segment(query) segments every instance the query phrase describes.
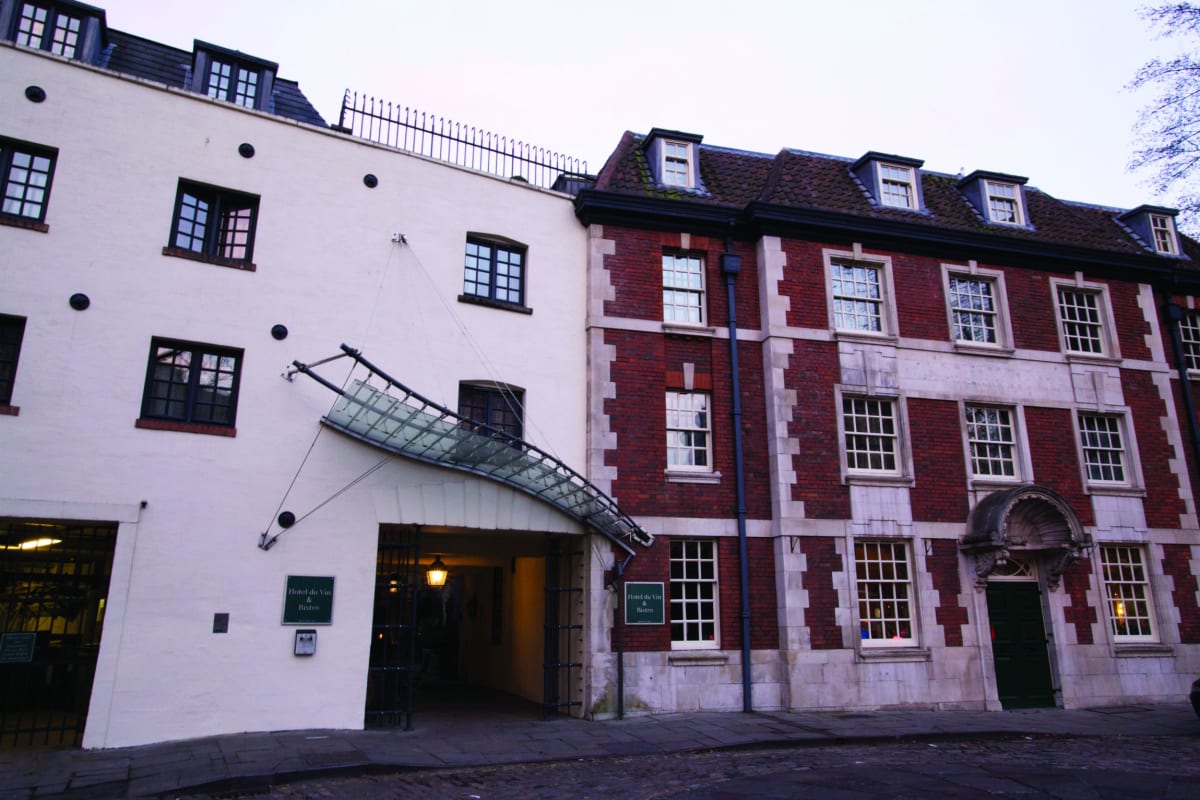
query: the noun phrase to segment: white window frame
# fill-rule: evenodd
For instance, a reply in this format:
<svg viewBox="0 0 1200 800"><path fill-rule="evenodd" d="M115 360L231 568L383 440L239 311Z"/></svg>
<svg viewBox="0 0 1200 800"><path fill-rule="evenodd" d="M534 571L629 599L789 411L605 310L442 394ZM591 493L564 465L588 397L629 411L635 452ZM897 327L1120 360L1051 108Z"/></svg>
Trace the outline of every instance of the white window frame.
<svg viewBox="0 0 1200 800"><path fill-rule="evenodd" d="M856 244L852 252L824 250L828 317L830 329L836 337L862 338L877 341L881 339L896 339L898 332L891 258L884 256L864 256L861 247ZM851 293L835 291L835 276L839 276L839 269L854 268L875 270L879 298L864 297ZM871 330L858 327L839 327L839 316L848 317L860 316L856 314L839 314L838 309L842 302L850 303L859 302L876 307L873 316L879 320L879 330Z"/></svg>
<svg viewBox="0 0 1200 800"><path fill-rule="evenodd" d="M1073 280L1051 279L1052 299L1061 351L1069 358L1075 358L1110 361L1119 359L1120 355L1113 313L1107 286L1083 281L1080 274ZM1064 314L1063 299L1064 291L1094 297L1095 320L1067 319ZM1094 326L1098 329L1095 339L1100 348L1099 352L1078 349L1071 346L1071 338L1079 338L1078 331L1068 332L1068 326Z"/></svg>
<svg viewBox="0 0 1200 800"><path fill-rule="evenodd" d="M1086 492L1094 494L1142 494L1141 464L1138 457L1138 445L1134 437L1128 409L1108 409L1100 410L1083 408L1076 411L1073 421L1075 429L1075 446L1079 456L1079 468ZM1116 467L1115 458L1120 458L1121 477L1104 476L1105 471ZM1085 423L1085 418L1097 423Z"/></svg>
<svg viewBox="0 0 1200 800"><path fill-rule="evenodd" d="M720 605L718 540L714 538L681 538L671 538L669 560L669 603L672 650L707 650L720 648Z"/></svg>
<svg viewBox="0 0 1200 800"><path fill-rule="evenodd" d="M665 433L667 472L713 474L712 419L712 398L710 392L669 389L665 393L666 421ZM706 464L672 463L673 453L702 454ZM698 410L703 414L703 424L683 425L686 415L697 413L698 409L688 406L698 399L703 399L703 409ZM701 445L696 443L697 438L703 438Z"/></svg>
<svg viewBox="0 0 1200 800"><path fill-rule="evenodd" d="M694 188L695 184L693 143L679 140L663 139L661 143L661 183L665 186L670 186L684 188Z"/></svg>
<svg viewBox="0 0 1200 800"><path fill-rule="evenodd" d="M879 191L878 195L880 204L885 207L914 210L918 208L917 187L913 167L886 162L877 162Z"/></svg>
<svg viewBox="0 0 1200 800"><path fill-rule="evenodd" d="M1014 350L1004 273L999 270L980 268L975 261L970 261L966 266L951 264L942 264L943 289L946 299L947 318L951 340L957 349L1000 355L1010 355ZM984 283L989 286L992 306L991 311L955 307L953 285L956 280ZM984 342L960 338L956 318L959 313L968 314L982 313L990 316L995 342Z"/></svg>
<svg viewBox="0 0 1200 800"><path fill-rule="evenodd" d="M902 397L894 395L866 394L854 387L845 388L835 386L835 395L839 443L839 456L844 483L877 484L909 483L912 475L911 453L908 446L907 423ZM891 467L874 467L851 466L851 452L859 453L868 460L877 452L883 459L890 452L884 447L860 449L850 447L849 436L881 439L879 444L890 443ZM855 414L866 426L847 433L847 402L864 404L863 409L867 414ZM891 420L891 431L872 431L870 423L873 418L884 419L874 411L890 408Z"/></svg>
<svg viewBox="0 0 1200 800"><path fill-rule="evenodd" d="M1200 311L1193 309L1186 309L1179 322L1180 343L1183 350L1186 367L1189 373L1200 373Z"/></svg>
<svg viewBox="0 0 1200 800"><path fill-rule="evenodd" d="M1025 444L1023 415L1020 408L1000 403L967 400L962 403L963 436L967 469L973 484L1013 484L1027 481L1032 472L1027 460L1028 449ZM984 473L977 470L978 462L977 451L983 449L996 453L1007 448L1008 454L985 455L984 460L988 462L999 462L1011 464L1013 474L1009 475ZM996 412L996 421L986 420L981 423L987 429L980 435L980 422L972 420L973 412ZM1009 437L1006 441L1001 437L1006 429ZM992 437L996 433L1001 433L1000 437Z"/></svg>
<svg viewBox="0 0 1200 800"><path fill-rule="evenodd" d="M1156 252L1168 255L1179 255L1179 247L1173 218L1167 215L1150 213L1149 222L1153 246Z"/></svg>
<svg viewBox="0 0 1200 800"><path fill-rule="evenodd" d="M1144 547L1136 544L1107 543L1099 545L1099 568L1110 635L1115 644L1144 643L1158 643L1160 637L1152 586ZM1135 634L1129 632L1134 624L1138 630Z"/></svg>
<svg viewBox="0 0 1200 800"><path fill-rule="evenodd" d="M887 648L916 648L919 641L917 628L919 617L916 600L912 541L907 539L884 539L857 537L853 540L853 552L855 595L855 617L858 621L859 643L862 649Z"/></svg>
<svg viewBox="0 0 1200 800"><path fill-rule="evenodd" d="M671 325L705 326L707 321L706 307L707 303L706 288L706 261L702 255L678 252L663 254L663 321ZM697 319L686 319L692 309ZM685 319L677 316L683 311ZM680 303L680 298L686 302Z"/></svg>
<svg viewBox="0 0 1200 800"><path fill-rule="evenodd" d="M983 183L983 200L988 220L992 223L1017 226L1025 226L1027 218L1024 207L1022 186L1017 183L994 180L984 178ZM1007 219L999 218L997 205L1003 204L1007 207L1011 204L1012 213L1015 219Z"/></svg>

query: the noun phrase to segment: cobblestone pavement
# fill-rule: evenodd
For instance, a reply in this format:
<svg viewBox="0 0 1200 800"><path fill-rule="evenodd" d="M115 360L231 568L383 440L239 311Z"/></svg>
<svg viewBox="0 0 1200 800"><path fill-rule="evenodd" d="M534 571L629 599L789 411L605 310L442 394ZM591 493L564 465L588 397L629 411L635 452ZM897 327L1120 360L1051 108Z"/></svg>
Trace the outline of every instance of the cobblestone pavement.
<svg viewBox="0 0 1200 800"><path fill-rule="evenodd" d="M589 759L475 768L428 770L306 781L252 794L190 795L189 800L251 797L257 800L357 800L419 797L423 800L611 800L732 800L736 798L826 798L852 800L887 798L976 798L982 796L1034 798L1151 798L1191 800L1200 796L1200 735L1193 737L1127 737L1081 738L1021 737L1008 739L809 746Z"/></svg>

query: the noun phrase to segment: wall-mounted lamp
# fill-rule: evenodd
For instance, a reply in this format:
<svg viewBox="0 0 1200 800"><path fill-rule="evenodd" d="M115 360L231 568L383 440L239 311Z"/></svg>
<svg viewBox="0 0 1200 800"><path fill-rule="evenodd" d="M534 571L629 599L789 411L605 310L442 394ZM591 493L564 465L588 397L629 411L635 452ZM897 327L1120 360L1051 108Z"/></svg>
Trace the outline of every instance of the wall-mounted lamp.
<svg viewBox="0 0 1200 800"><path fill-rule="evenodd" d="M441 561L440 557L435 557L435 559L426 572L426 581L428 585L433 588L442 588L445 584L448 575L448 571L445 564Z"/></svg>

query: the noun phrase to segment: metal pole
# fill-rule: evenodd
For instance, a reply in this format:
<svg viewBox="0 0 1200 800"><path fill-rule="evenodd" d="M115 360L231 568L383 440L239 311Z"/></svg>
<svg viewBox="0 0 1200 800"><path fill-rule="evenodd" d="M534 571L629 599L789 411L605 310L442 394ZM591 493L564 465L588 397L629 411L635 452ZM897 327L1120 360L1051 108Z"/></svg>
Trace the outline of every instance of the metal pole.
<svg viewBox="0 0 1200 800"><path fill-rule="evenodd" d="M735 279L740 270L740 257L732 253L732 236L726 239L726 252L721 255L721 268L726 280L732 397L732 408L735 460L736 486L736 510L739 550L742 657L743 712L752 712L752 675L750 633L750 605L748 579L748 548L746 526L745 478L742 436L742 412L740 396L735 287Z"/></svg>

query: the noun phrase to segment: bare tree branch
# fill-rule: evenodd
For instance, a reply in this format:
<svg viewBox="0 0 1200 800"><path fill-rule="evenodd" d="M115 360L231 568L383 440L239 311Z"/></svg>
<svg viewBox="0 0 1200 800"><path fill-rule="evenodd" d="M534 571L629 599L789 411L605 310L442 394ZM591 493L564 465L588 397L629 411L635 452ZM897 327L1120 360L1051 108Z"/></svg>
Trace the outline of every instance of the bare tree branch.
<svg viewBox="0 0 1200 800"><path fill-rule="evenodd" d="M1194 235L1200 235L1200 193L1194 188L1200 181L1200 2L1170 2L1144 8L1139 12L1161 39L1183 40L1185 53L1169 59L1154 59L1141 66L1127 87L1131 89L1153 89L1156 93L1141 111L1134 127L1138 145L1128 164L1132 170L1153 170L1149 182L1157 192L1173 195L1173 204L1180 210L1179 227Z"/></svg>

